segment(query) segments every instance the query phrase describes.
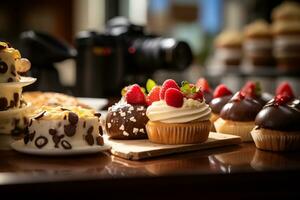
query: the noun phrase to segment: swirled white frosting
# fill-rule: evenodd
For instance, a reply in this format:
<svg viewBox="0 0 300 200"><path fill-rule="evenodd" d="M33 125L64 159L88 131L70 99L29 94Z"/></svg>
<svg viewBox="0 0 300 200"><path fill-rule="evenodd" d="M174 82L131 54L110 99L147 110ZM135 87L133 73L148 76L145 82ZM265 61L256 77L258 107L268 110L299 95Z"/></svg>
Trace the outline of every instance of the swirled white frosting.
<svg viewBox="0 0 300 200"><path fill-rule="evenodd" d="M148 117L150 121L157 121L165 123L185 123L193 121L204 121L209 120L211 114L211 110L209 106L205 103L204 99L202 102L196 100L190 99L186 99L185 97L184 101L183 106L179 108L168 106L164 100L163 102L163 100L152 103L152 105L147 108L146 114Z"/></svg>

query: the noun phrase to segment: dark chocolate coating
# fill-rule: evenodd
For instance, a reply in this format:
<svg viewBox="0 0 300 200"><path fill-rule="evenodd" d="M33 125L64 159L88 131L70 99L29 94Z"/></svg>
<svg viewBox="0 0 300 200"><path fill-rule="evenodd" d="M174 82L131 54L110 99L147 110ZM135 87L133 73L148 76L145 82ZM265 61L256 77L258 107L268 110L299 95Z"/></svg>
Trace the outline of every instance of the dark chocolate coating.
<svg viewBox="0 0 300 200"><path fill-rule="evenodd" d="M212 101L213 97L213 96L212 92L210 92L204 91L203 94L204 98L206 103L208 104Z"/></svg>
<svg viewBox="0 0 300 200"><path fill-rule="evenodd" d="M232 98L232 95L228 95L226 96L220 97L212 99L212 100L209 105L211 108L213 113L215 114L219 114L224 105Z"/></svg>
<svg viewBox="0 0 300 200"><path fill-rule="evenodd" d="M256 128L264 128L273 130L284 131L300 131L300 121L299 100L295 100L288 103L289 104L282 105L278 105L274 104L274 100L273 100L267 104L258 114L255 119L255 123L258 127Z"/></svg>
<svg viewBox="0 0 300 200"><path fill-rule="evenodd" d="M245 97L247 98L236 100L231 99L222 109L220 113L220 116L222 119L236 121L240 121L244 122L249 121L254 121L257 114L262 108L264 106L254 99Z"/></svg>
<svg viewBox="0 0 300 200"><path fill-rule="evenodd" d="M111 107L108 111L106 118L106 131L110 138L115 139L146 139L147 135L145 126L149 119L146 115L146 107L139 105L130 105L126 103L118 103Z"/></svg>

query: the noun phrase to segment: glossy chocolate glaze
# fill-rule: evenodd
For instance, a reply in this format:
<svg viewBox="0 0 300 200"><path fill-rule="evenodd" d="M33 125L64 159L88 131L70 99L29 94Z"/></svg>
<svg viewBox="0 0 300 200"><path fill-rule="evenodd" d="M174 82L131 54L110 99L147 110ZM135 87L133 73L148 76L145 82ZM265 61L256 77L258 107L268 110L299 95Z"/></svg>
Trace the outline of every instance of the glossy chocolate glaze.
<svg viewBox="0 0 300 200"><path fill-rule="evenodd" d="M211 108L213 113L215 114L219 114L224 105L232 98L232 95L228 95L226 96L220 97L212 99L212 100L209 104L209 105Z"/></svg>
<svg viewBox="0 0 300 200"><path fill-rule="evenodd" d="M258 114L255 120L255 124L258 126L255 128L264 128L273 130L284 131L300 131L300 102L299 98L294 100L289 102L289 103L282 105L276 105L273 100L268 103Z"/></svg>
<svg viewBox="0 0 300 200"><path fill-rule="evenodd" d="M263 105L261 104L256 100L252 98L246 98L248 97L241 99L237 100L233 98L226 104L225 104L220 113L220 116L222 119L236 121L244 121L242 122L250 121L254 121L256 116L258 112L262 109Z"/></svg>
<svg viewBox="0 0 300 200"><path fill-rule="evenodd" d="M212 101L213 97L213 96L212 92L203 91L205 92L203 92L204 98L206 103L208 104Z"/></svg>

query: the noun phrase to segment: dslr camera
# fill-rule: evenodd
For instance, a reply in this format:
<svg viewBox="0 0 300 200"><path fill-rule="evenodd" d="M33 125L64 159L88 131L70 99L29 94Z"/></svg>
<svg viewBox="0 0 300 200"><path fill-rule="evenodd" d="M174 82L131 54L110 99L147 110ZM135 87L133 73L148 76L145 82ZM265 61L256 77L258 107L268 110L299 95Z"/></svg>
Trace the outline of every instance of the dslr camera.
<svg viewBox="0 0 300 200"><path fill-rule="evenodd" d="M191 49L187 43L183 41L179 41L173 38L166 38L146 33L143 26L133 24L127 19L123 17L117 17L108 21L104 32L100 33L89 31L84 31L79 33L76 38L75 43L77 49L76 76L77 83L76 90L77 96L98 97L119 96L122 88L127 85L134 82L144 85L147 79L158 69L173 70L182 70L188 67L191 63L193 58Z"/></svg>

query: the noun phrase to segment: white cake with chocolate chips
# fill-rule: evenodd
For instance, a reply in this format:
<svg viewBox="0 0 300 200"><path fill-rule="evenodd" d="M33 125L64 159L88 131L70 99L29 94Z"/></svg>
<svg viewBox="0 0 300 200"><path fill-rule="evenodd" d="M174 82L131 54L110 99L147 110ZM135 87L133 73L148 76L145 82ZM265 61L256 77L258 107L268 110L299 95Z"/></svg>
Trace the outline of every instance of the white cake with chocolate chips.
<svg viewBox="0 0 300 200"><path fill-rule="evenodd" d="M86 109L79 107L63 107L59 106L55 107L47 106L43 106L38 112L35 116L29 119L28 127L25 134L24 140L24 144L34 148L43 149L65 149L67 150L80 147L98 145L103 146L104 142L102 136L103 135L102 128L100 122L100 114L88 109Z"/></svg>

